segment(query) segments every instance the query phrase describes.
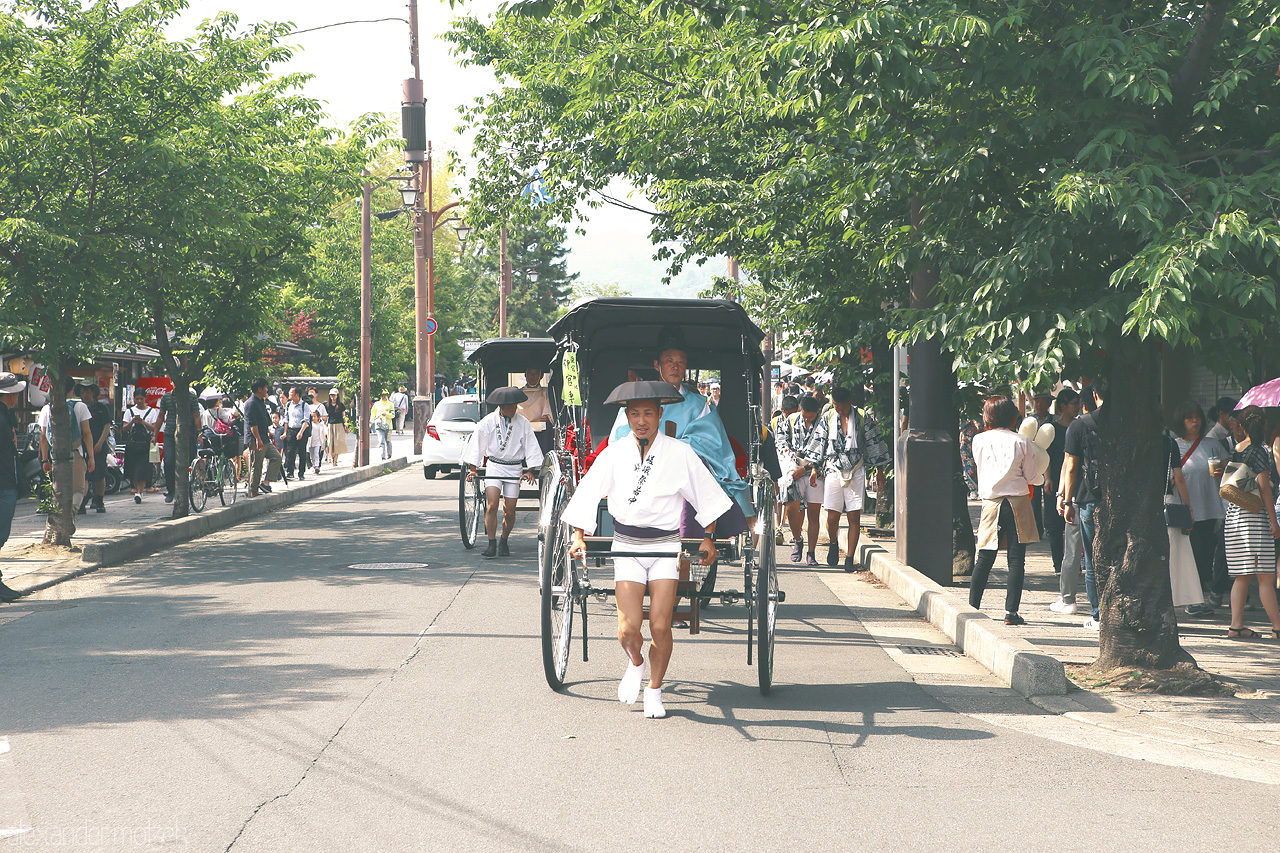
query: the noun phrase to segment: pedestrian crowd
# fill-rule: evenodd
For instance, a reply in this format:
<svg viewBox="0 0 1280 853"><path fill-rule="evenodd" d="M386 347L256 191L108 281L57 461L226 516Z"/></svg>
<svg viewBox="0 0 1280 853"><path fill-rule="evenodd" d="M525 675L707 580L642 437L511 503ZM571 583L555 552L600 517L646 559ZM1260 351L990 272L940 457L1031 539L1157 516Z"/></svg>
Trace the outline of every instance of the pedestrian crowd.
<svg viewBox="0 0 1280 853"><path fill-rule="evenodd" d="M778 482L779 506L792 535L791 561L818 566L816 551L820 516L824 510L828 544L824 562L831 567L840 564L839 529L842 518L847 522L847 546L843 568L850 572L864 569L855 556L860 536L860 520L865 501L868 469L875 471L873 483L878 494L884 489L884 467L891 462L892 454L874 417L854 404L855 390L844 386L832 387L829 399L820 384L810 377L804 385L776 383L774 387L774 415L770 426L780 472Z"/></svg>
<svg viewBox="0 0 1280 853"><path fill-rule="evenodd" d="M1063 615L1077 614L1081 573L1088 614L1082 627L1096 632L1100 627L1100 599L1093 552L1100 516L1108 504L1106 483L1101 473L1108 423L1108 383L1081 379L1078 388L1064 382L1055 395L1044 393L1029 397L995 396L984 403L981 426L962 423L960 431L966 484L982 504L975 565L970 584L970 604L978 607L1002 542L1008 569L1004 622L1018 626L1025 621L1019 610L1024 578L1026 546L1047 535L1060 593L1049 609ZM1191 399L1174 407L1163 441L1161 462L1173 605L1190 617L1212 616L1220 606L1230 608L1230 638L1253 639L1261 635L1244 624L1252 594L1270 621L1270 636L1280 641L1280 615L1276 593L1280 499L1276 487L1280 462L1280 421L1254 405L1237 410L1237 400L1223 396L1207 413Z"/></svg>

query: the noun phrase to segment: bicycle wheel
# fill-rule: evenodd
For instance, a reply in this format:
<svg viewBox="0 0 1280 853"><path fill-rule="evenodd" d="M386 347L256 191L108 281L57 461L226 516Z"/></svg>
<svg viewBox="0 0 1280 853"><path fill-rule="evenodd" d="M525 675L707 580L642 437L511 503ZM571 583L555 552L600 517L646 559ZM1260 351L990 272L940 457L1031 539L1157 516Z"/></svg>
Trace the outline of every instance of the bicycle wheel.
<svg viewBox="0 0 1280 853"><path fill-rule="evenodd" d="M206 483L208 476L209 461L202 457L196 459L191 465L189 475L189 498L191 507L194 512L202 512L206 505L207 501Z"/></svg>
<svg viewBox="0 0 1280 853"><path fill-rule="evenodd" d="M776 553L773 532L773 519L771 511L766 526L765 535L761 537L760 548L758 554L758 579L755 585L755 604L758 627L757 632L757 661L760 692L767 696L771 689L773 677L776 618L780 597L776 567Z"/></svg>
<svg viewBox="0 0 1280 853"><path fill-rule="evenodd" d="M459 515L461 535L464 547L469 550L475 547L479 528L483 523L486 507L486 500L482 477L478 476L468 481L464 470L459 479Z"/></svg>
<svg viewBox="0 0 1280 853"><path fill-rule="evenodd" d="M569 554L568 530L559 522L557 513L556 523L549 532L549 539L544 550L544 558L541 570L541 592L540 596L542 652L545 676L548 684L553 690L560 690L564 683L572 637L573 614L577 596L576 572Z"/></svg>
<svg viewBox="0 0 1280 853"><path fill-rule="evenodd" d="M230 506L235 504L238 494L239 479L233 462L228 459L223 459L221 464L222 470L222 481L220 495L222 506Z"/></svg>

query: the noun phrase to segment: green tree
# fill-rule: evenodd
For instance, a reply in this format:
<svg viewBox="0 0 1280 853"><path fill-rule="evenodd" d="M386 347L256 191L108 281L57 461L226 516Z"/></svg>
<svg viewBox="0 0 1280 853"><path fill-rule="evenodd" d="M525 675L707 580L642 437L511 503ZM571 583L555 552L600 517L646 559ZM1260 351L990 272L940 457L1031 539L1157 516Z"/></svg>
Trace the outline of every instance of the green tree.
<svg viewBox="0 0 1280 853"><path fill-rule="evenodd" d="M567 273L565 257L567 253L562 241L563 231L554 227L519 225L508 229L507 242L508 260L512 270L512 287L507 299L507 332L512 338L526 333L532 337L545 336L546 330L563 312L571 300L577 273ZM496 336L498 332L498 292L500 241L497 233L486 234L470 273L480 284L469 307L474 329L486 336Z"/></svg>
<svg viewBox="0 0 1280 853"><path fill-rule="evenodd" d="M1111 418L1127 429L1109 431L1103 468L1107 497L1095 551L1104 604L1099 666L1169 666L1187 657L1179 646L1168 583L1167 546L1159 508L1163 474L1156 402L1159 345L1189 345L1223 369L1246 376L1266 329L1275 325L1278 269L1276 118L1277 15L1268 3L945 2L812 4L750 1L727 8L680 3L524 3L489 27L466 21L452 37L471 61L490 65L513 84L470 112L482 153L470 195L499 204L539 165L556 200L542 215L570 220L574 205L598 199L609 179L622 176L641 188L658 207L654 239L684 241L673 265L694 254L732 254L759 277L780 325L869 344L888 330L904 341L934 340L955 352L962 378L1041 383L1083 356L1103 348L1112 364ZM924 298L908 311L908 281L914 275Z"/></svg>
<svg viewBox="0 0 1280 853"><path fill-rule="evenodd" d="M261 26L239 34L234 16L222 15L202 25L194 41L169 43L161 31L165 19L157 20L142 41L153 85L147 106L175 117L168 125L156 129L149 145L169 157L169 166L153 185L152 215L130 266L166 373L173 381L177 426L174 465L181 475L193 459L196 396L214 372L279 327L274 290L305 269L316 224L337 194L356 185L372 137L382 128L367 120L345 139L323 126L321 105L294 93L301 78L271 76L271 66L288 58L291 51L279 43L289 26ZM177 477L173 516L188 515L188 479Z"/></svg>
<svg viewBox="0 0 1280 853"><path fill-rule="evenodd" d="M151 145L157 129L173 119L169 114L145 109L152 88L144 35L172 3L142 2L124 11L105 1L83 9L79 2L20 2L0 15L0 281L0 330L8 343L27 349L48 368L54 380L52 415L55 447L53 477L55 512L49 514L45 542L69 546L72 532L71 477L69 416L59 401L63 375L70 366L93 358L95 347L137 321L141 312L126 274L138 234L149 223L156 181L173 163L164 147Z"/></svg>
<svg viewBox="0 0 1280 853"><path fill-rule="evenodd" d="M320 226L309 267L283 290L283 301L290 315L305 313L311 320L312 336L308 344L319 356L314 366L323 373L333 372L347 391L358 387L360 372L360 214L358 193L340 202ZM398 155L385 155L370 166L374 188L371 250L372 286L372 335L371 384L375 391L403 385L416 371L416 322L412 218L405 214L393 215L401 206L401 197L386 179L397 167ZM457 343L469 316L471 282L467 271L458 260L458 241L455 229L443 225L434 232L435 315L440 329L434 337L437 372L455 376L461 361L461 349ZM433 183L435 210L452 201L450 170L437 168Z"/></svg>

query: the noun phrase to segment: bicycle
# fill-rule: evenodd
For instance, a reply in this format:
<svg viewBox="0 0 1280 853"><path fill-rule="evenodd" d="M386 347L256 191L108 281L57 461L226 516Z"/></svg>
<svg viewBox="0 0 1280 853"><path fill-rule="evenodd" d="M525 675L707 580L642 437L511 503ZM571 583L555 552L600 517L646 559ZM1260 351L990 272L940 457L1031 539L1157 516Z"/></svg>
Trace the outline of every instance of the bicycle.
<svg viewBox="0 0 1280 853"><path fill-rule="evenodd" d="M224 450L223 436L218 436L210 431L203 439L196 458L189 468L190 501L193 511L200 512L205 508L209 497L216 494L224 507L234 505L237 499L240 479L233 461Z"/></svg>

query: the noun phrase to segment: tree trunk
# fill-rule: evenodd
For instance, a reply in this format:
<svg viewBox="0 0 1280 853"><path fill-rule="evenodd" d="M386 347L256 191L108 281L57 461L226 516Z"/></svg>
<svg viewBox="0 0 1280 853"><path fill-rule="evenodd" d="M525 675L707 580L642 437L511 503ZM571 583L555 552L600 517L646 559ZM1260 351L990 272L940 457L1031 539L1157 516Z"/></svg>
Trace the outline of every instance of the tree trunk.
<svg viewBox="0 0 1280 853"><path fill-rule="evenodd" d="M46 528L43 540L44 544L60 546L70 546L74 527L75 507L72 493L73 481L73 458L70 449L72 433L69 413L62 393L65 374L60 371L49 394L54 445L50 450L52 461L51 477L53 510L46 516Z"/></svg>
<svg viewBox="0 0 1280 853"><path fill-rule="evenodd" d="M872 379L874 402L879 422L888 444L893 451L896 426L892 423L894 408L893 394L897 393L895 378L893 374L893 351L889 344L887 336L875 335L871 345L873 374ZM891 463L883 493L878 493L875 506L877 527L881 529L893 529L894 505L893 467Z"/></svg>
<svg viewBox="0 0 1280 853"><path fill-rule="evenodd" d="M1107 414L1099 434L1101 501L1097 508L1097 532L1093 555L1100 600L1101 631L1099 656L1093 667L1102 670L1123 667L1166 669L1182 661L1195 662L1180 646L1171 590L1168 542L1162 507L1167 468L1158 404L1159 356L1155 343L1125 337L1116 342L1110 352L1110 390L1103 403Z"/></svg>
<svg viewBox="0 0 1280 853"><path fill-rule="evenodd" d="M172 373L174 386L173 397L177 423L175 434L174 448L175 456L175 495L173 505L172 518L182 518L190 514L190 480L188 474L193 456L194 410L188 379L180 369Z"/></svg>
<svg viewBox="0 0 1280 853"><path fill-rule="evenodd" d="M968 489L963 476L963 464L960 453L959 408L956 402L956 381L950 353L943 352L945 385L949 391L944 408L945 426L953 441L951 486L952 492L952 577L971 577L976 553L976 538L968 508Z"/></svg>

